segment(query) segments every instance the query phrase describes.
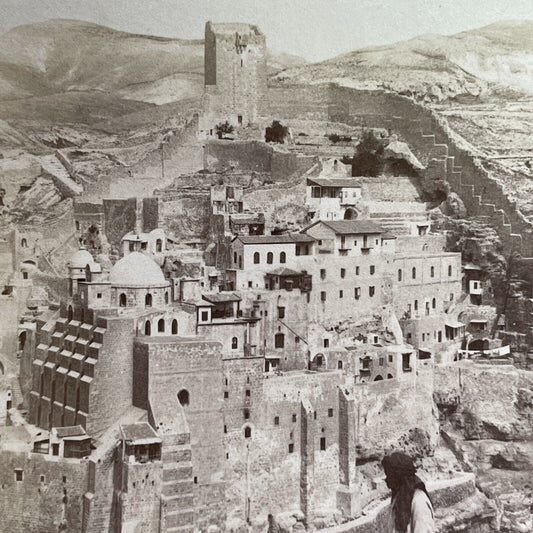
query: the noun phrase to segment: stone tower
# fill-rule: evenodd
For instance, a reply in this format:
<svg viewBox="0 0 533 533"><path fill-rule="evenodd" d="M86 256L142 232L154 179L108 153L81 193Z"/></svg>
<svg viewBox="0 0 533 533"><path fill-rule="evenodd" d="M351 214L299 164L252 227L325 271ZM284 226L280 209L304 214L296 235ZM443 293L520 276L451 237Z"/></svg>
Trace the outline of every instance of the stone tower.
<svg viewBox="0 0 533 533"><path fill-rule="evenodd" d="M207 22L205 29L205 112L212 124L226 119L233 125L247 125L255 121L257 117L266 115L267 96L266 38L256 26L243 23L224 23L218 24Z"/></svg>

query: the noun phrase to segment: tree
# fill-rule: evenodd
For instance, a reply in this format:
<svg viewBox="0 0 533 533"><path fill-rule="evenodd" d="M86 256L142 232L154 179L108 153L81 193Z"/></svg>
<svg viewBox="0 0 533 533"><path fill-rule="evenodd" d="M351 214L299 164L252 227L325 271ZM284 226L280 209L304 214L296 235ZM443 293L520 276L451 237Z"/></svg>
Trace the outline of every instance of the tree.
<svg viewBox="0 0 533 533"><path fill-rule="evenodd" d="M220 122L222 123L217 124L215 128L218 139L222 139L226 136L225 135L233 133L234 129L234 127L227 121L223 122L225 123Z"/></svg>
<svg viewBox="0 0 533 533"><path fill-rule="evenodd" d="M266 142L284 143L284 141L288 134L288 127L282 125L278 120L274 120L271 125L266 128L265 134L265 138Z"/></svg>
<svg viewBox="0 0 533 533"><path fill-rule="evenodd" d="M383 146L377 138L376 138L371 130L364 130L362 136L360 143L357 145L355 154L352 163L352 176L377 176L382 172L383 164L382 160Z"/></svg>

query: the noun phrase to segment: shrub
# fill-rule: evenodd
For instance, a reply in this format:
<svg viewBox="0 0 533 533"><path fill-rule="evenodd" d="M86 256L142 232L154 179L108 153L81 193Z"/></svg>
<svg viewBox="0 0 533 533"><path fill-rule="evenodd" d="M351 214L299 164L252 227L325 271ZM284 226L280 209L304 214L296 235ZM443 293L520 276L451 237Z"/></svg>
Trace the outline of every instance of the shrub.
<svg viewBox="0 0 533 533"><path fill-rule="evenodd" d="M225 135L233 133L234 129L234 128L227 120L226 122L217 124L215 129L218 137L220 139L224 138Z"/></svg>
<svg viewBox="0 0 533 533"><path fill-rule="evenodd" d="M278 120L274 120L271 125L266 128L265 134L265 138L266 142L283 143L288 134L288 127L282 125Z"/></svg>

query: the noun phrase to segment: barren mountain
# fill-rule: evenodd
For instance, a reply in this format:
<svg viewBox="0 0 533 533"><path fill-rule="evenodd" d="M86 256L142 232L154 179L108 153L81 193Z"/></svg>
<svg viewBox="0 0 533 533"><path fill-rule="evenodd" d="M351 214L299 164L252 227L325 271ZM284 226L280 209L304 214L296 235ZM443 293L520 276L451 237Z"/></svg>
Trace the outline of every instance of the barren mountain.
<svg viewBox="0 0 533 533"><path fill-rule="evenodd" d="M496 23L485 27L450 36L434 35L423 35L410 40L389 45L362 48L323 62L303 66L281 72L274 79L280 83L318 83L326 81L336 81L362 88L384 88L423 100L440 101L462 95L471 95L475 96L503 88L521 94L533 94L533 21L509 22Z"/></svg>
<svg viewBox="0 0 533 533"><path fill-rule="evenodd" d="M203 89L203 41L175 39L132 34L81 21L69 20L52 20L45 22L17 27L0 37L0 100L16 99L33 96L42 97L54 93L72 91L106 91L125 99L130 99L159 104L200 95ZM303 64L305 60L283 53L268 51L268 61L271 72Z"/></svg>

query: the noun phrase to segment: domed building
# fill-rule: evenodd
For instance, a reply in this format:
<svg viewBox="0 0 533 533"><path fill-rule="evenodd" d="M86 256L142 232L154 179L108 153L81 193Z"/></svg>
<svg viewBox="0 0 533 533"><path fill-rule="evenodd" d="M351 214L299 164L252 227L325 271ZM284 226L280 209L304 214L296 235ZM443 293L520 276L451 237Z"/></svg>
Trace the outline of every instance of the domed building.
<svg viewBox="0 0 533 533"><path fill-rule="evenodd" d="M83 247L79 247L81 248L73 254L67 264L69 271L69 290L71 296L77 292L78 282L86 280L86 266L94 262L92 255Z"/></svg>
<svg viewBox="0 0 533 533"><path fill-rule="evenodd" d="M161 307L168 303L170 298L170 282L165 279L163 272L154 260L142 253L132 252L124 257L115 264L111 270L109 280L111 284L111 304L121 307Z"/></svg>

